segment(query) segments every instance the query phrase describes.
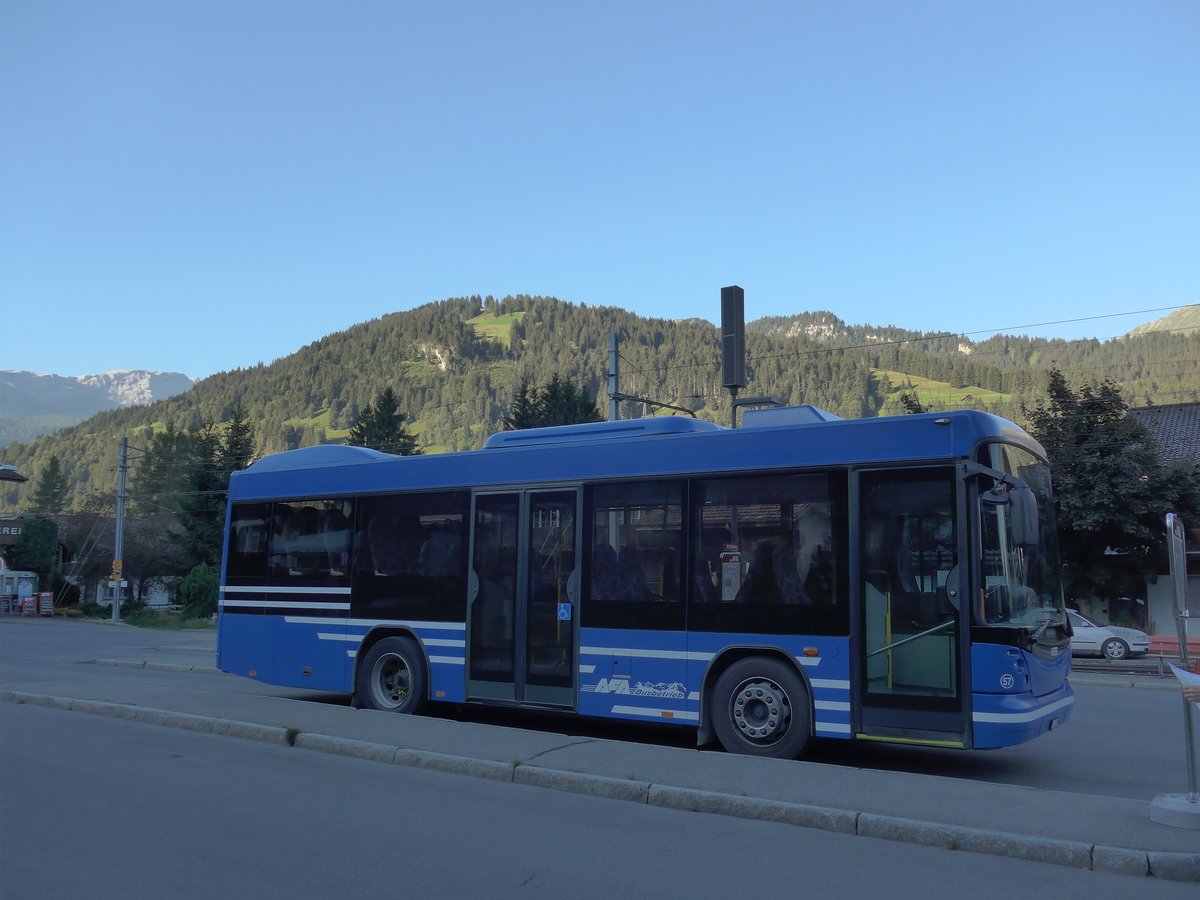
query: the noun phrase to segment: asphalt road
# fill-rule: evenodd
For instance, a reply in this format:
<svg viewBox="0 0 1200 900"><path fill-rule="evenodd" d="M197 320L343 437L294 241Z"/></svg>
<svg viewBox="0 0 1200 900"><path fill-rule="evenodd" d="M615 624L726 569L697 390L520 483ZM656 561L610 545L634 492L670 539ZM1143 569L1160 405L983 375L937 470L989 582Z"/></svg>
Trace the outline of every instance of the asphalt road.
<svg viewBox="0 0 1200 900"><path fill-rule="evenodd" d="M937 775L995 783L1147 801L1160 794L1187 790L1187 777L1181 700L1172 679L1136 678L1145 689L1107 685L1093 675L1075 678L1076 704L1070 720L1062 729L1021 746L987 751L957 751L826 740L813 741L807 760L844 766ZM280 688L232 676L111 667L87 662L98 659L169 659L204 666L214 666L215 632L159 631L81 622L0 619L0 685L11 689L69 696L79 684L136 683L169 695L176 690L212 695L212 715L222 715L222 698L229 695L271 696L342 705L349 704L349 696ZM453 720L481 722L644 743L694 747L694 733L690 729L585 719L482 707L434 706L431 715Z"/></svg>
<svg viewBox="0 0 1200 900"><path fill-rule="evenodd" d="M1105 873L662 808L346 758L28 705L2 704L0 739L0 892L5 898L88 898L435 897L621 898L787 896L922 898L1035 896L1193 898L1196 885Z"/></svg>

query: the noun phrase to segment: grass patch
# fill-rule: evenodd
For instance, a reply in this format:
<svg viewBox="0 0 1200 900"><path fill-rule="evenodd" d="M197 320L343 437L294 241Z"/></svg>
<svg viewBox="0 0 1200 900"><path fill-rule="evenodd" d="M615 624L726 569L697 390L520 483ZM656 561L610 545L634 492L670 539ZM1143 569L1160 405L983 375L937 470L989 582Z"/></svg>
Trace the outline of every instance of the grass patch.
<svg viewBox="0 0 1200 900"><path fill-rule="evenodd" d="M507 315L497 316L487 313L482 314L466 321L466 324L471 325L479 336L500 342L506 348L510 347L511 326L516 322L520 322L525 314L524 310Z"/></svg>
<svg viewBox="0 0 1200 900"><path fill-rule="evenodd" d="M320 429L325 432L326 443L343 443L349 434L349 428L339 429L331 427L331 413L329 409L324 409L312 416L301 418L297 417L289 418L283 421L284 426L303 427L311 429Z"/></svg>
<svg viewBox="0 0 1200 900"><path fill-rule="evenodd" d="M151 610L144 610L127 617L123 616L122 621L132 626L168 630L193 630L216 629L216 622L207 617L201 618L187 618L181 614L173 615Z"/></svg>
<svg viewBox="0 0 1200 900"><path fill-rule="evenodd" d="M899 401L900 395L909 389L910 383L920 403L942 409L956 409L971 401L986 406L990 406L1011 403L1014 395L994 391L974 385L959 387L955 387L947 382L933 380L900 372L888 370L875 370L875 375L888 377L894 389L887 396L888 400Z"/></svg>

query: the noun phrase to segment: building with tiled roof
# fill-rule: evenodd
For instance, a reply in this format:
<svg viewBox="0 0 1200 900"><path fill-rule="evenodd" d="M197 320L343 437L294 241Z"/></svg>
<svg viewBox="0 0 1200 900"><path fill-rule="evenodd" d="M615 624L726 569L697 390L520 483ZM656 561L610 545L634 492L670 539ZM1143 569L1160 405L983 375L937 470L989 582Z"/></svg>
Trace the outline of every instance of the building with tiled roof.
<svg viewBox="0 0 1200 900"><path fill-rule="evenodd" d="M1178 403L1169 405L1132 408L1127 414L1144 426L1155 437L1162 462L1167 465L1190 465L1200 468L1200 403ZM1176 633L1173 593L1164 558L1158 577L1151 579L1145 588L1150 629L1154 634L1171 636ZM1184 522L1188 529L1187 575L1186 582L1187 601L1193 617L1200 615L1200 538L1200 522ZM1192 636L1196 636L1198 628L1194 624L1191 629Z"/></svg>
<svg viewBox="0 0 1200 900"><path fill-rule="evenodd" d="M1167 466L1182 462L1189 462L1200 467L1200 403L1178 403L1174 404L1130 409L1127 413L1151 432L1156 439L1162 460Z"/></svg>

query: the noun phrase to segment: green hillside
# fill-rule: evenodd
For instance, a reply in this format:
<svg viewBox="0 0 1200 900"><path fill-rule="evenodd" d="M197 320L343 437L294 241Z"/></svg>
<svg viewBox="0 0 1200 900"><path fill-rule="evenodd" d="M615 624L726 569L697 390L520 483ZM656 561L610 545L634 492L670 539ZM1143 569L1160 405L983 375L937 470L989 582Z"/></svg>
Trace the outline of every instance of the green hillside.
<svg viewBox="0 0 1200 900"><path fill-rule="evenodd" d="M1010 409L1014 406L1015 396L1010 393L997 392L975 385L954 386L947 382L912 376L902 372L879 370L877 376L887 379L894 386L887 396L888 402L899 404L901 396L905 391L915 396L924 407L932 409L973 408L996 410L1001 408Z"/></svg>
<svg viewBox="0 0 1200 900"><path fill-rule="evenodd" d="M15 442L28 442L43 434L49 434L80 422L80 417L66 415L17 416L5 415L0 417L0 449Z"/></svg>
<svg viewBox="0 0 1200 900"><path fill-rule="evenodd" d="M511 338L513 326L521 321L525 313L521 311L505 315L498 315L491 311L486 311L466 321L473 327L477 335L499 342L506 348L511 347Z"/></svg>
<svg viewBox="0 0 1200 900"><path fill-rule="evenodd" d="M35 477L52 456L58 456L75 489L76 506L115 492L118 441L125 435L134 447L147 447L154 431L172 424L184 430L227 421L239 400L253 423L261 454L344 439L359 410L387 387L393 387L427 453L477 448L497 429L522 379L543 383L554 373L587 385L594 395L606 390L607 333L620 334L621 392L694 409L699 417L724 424L729 421L729 394L721 385L719 329L702 319L675 321L639 317L622 309L571 304L549 297L455 298L380 317L324 337L276 362L213 375L187 392L152 405L107 411L69 428L5 448L2 460ZM1121 384L1132 406L1200 400L1200 332L1163 331L1109 341L1055 342L1003 336L967 346L957 337L846 325L830 313L810 313L804 322L760 320L747 326L747 394L773 394L788 404L811 403L848 418L903 412L899 393L913 389L922 404L933 409L975 405L1021 421L1023 405L1041 396L1046 368L1056 364L1071 380L1111 378ZM0 495L0 510L22 509L24 488L6 484ZM642 404L625 403L623 417L643 415Z"/></svg>

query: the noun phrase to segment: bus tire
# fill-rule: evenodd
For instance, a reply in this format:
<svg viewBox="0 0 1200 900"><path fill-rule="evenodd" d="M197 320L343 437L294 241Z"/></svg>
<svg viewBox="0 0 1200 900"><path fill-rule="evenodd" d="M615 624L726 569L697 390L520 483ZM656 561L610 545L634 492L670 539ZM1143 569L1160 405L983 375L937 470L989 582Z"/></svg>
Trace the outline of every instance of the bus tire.
<svg viewBox="0 0 1200 900"><path fill-rule="evenodd" d="M364 708L418 715L427 705L428 681L424 657L416 641L408 637L395 636L383 639L373 646L362 662L356 684L356 703Z"/></svg>
<svg viewBox="0 0 1200 900"><path fill-rule="evenodd" d="M710 715L719 741L727 752L775 758L797 758L804 750L811 735L811 719L809 694L800 676L789 666L780 660L767 657L748 657L734 663L718 678L712 696Z"/></svg>

